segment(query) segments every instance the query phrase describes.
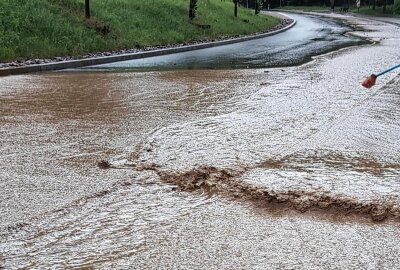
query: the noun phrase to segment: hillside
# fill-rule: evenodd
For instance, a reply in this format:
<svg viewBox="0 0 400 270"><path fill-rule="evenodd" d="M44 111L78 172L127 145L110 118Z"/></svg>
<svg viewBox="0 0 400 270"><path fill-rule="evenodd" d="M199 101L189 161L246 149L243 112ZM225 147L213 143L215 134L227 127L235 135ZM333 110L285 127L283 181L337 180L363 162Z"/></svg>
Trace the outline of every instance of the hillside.
<svg viewBox="0 0 400 270"><path fill-rule="evenodd" d="M279 23L278 19L261 15L255 15L253 10L239 8L238 17L233 16L234 7L232 1L210 0L198 0L197 16L192 22L188 17L188 0L91 0L91 19L84 18L84 0L1 0L0 5L0 61L6 61L19 59L48 58L59 56L78 56L86 53L133 48L142 48L146 46L172 44L196 40L213 39L221 36L242 34L260 31L270 28Z"/></svg>

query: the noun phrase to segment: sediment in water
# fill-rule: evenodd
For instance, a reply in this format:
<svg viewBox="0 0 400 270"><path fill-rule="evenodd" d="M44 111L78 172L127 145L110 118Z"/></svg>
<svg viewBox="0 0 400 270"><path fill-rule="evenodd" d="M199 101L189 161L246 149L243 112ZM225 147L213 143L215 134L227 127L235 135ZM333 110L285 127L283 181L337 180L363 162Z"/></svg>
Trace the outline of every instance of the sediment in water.
<svg viewBox="0 0 400 270"><path fill-rule="evenodd" d="M183 191L195 191L200 190L219 194L233 199L256 203L283 204L287 207L303 213L310 209L317 209L328 212L333 210L336 213L344 215L354 214L359 215L368 216L374 221L382 221L390 217L396 219L400 219L400 206L391 201L364 201L355 199L350 197L335 195L329 192L320 190L313 191L297 190L278 191L254 185L241 181L240 178L250 168L244 168L240 170L234 170L227 168L220 168L209 166L200 166L187 171L180 172L163 170L159 167L153 164L148 166L140 165L134 165L137 170L150 170L156 172L162 181L176 185Z"/></svg>

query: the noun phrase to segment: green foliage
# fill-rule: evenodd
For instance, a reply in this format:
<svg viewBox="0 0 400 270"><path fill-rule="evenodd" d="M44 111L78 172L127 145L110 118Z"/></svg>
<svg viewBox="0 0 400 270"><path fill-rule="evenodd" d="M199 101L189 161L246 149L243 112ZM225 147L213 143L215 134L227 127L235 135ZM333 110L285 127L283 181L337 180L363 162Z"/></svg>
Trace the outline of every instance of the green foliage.
<svg viewBox="0 0 400 270"><path fill-rule="evenodd" d="M395 10L395 5L388 5L386 6L386 10L387 11L383 12L383 8L376 8L375 10L371 7L365 6L361 6L359 10L359 13L368 15L373 16L378 16L393 17L397 17L400 15L396 15ZM355 7L353 7L351 11L354 12L358 12L358 9Z"/></svg>
<svg viewBox="0 0 400 270"><path fill-rule="evenodd" d="M255 3L255 14L259 14L262 7L262 1L260 0L256 0Z"/></svg>
<svg viewBox="0 0 400 270"><path fill-rule="evenodd" d="M78 20L72 20L62 15L63 10L57 5L45 0L21 0L17 1L9 0L2 0L0 3L1 16L0 17L0 59L5 60L17 57L34 58L44 56L49 57L68 54L75 55L100 48L106 48L104 40L92 30L79 23Z"/></svg>
<svg viewBox="0 0 400 270"><path fill-rule="evenodd" d="M394 5L394 6L393 10L395 14L400 14L400 0L395 0Z"/></svg>
<svg viewBox="0 0 400 270"><path fill-rule="evenodd" d="M233 6L232 1L206 0L198 1L196 18L190 21L188 17L188 0L103 0L91 1L91 12L92 18L88 21L84 16L84 0L0 0L0 61L12 60L19 58L38 58L71 55L80 55L92 52L177 43L195 40L213 39L223 35L235 35L259 31L275 25L279 22L276 18L261 16L254 16L253 11L242 8L239 9L239 15L236 19L232 14ZM98 29L105 25L109 26L110 34L104 35ZM211 25L210 29L202 29L196 25L201 24Z"/></svg>

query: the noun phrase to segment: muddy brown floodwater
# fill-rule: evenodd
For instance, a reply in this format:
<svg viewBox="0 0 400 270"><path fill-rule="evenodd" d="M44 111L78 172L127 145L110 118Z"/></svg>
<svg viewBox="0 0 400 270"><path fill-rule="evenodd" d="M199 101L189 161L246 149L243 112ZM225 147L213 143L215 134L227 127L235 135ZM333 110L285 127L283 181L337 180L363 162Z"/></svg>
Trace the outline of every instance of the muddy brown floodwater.
<svg viewBox="0 0 400 270"><path fill-rule="evenodd" d="M191 70L148 72L60 72L0 78L0 122L1 126L0 171L0 268L11 269L396 269L400 263L400 109L400 78L395 71L379 78L376 86L368 91L359 85L365 76L384 69L400 59L400 28L393 24L337 15L342 19L363 29L353 33L374 40L376 44L344 49L317 57L311 62L296 67L236 70ZM99 160L107 160L112 168L102 169L97 166Z"/></svg>

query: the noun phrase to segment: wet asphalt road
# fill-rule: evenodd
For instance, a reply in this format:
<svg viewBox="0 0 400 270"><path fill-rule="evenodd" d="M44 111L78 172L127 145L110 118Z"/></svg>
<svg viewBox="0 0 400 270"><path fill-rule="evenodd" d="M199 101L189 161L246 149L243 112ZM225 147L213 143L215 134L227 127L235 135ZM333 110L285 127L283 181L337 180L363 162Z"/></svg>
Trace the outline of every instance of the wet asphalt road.
<svg viewBox="0 0 400 270"><path fill-rule="evenodd" d="M309 16L291 14L290 16L297 22L295 27L277 35L270 37L243 42L230 45L199 50L163 56L114 63L85 68L86 69L143 71L166 70L173 70L182 69L186 70L199 69L236 69L257 68L280 67L298 65L308 61L314 56L347 46L369 43L363 39L345 35L351 28L331 19Z"/></svg>
<svg viewBox="0 0 400 270"><path fill-rule="evenodd" d="M156 165L160 171L175 173L187 172L199 166L225 168L235 170L264 163L240 176L239 180L257 187L265 187L275 192L304 190L314 192L327 192L337 198L351 198L357 201L387 201L400 206L399 189L400 116L398 112L400 79L395 72L380 78L375 88L366 92L360 85L362 78L373 71L382 69L400 57L398 47L400 36L400 28L379 22L341 17L368 29L358 34L380 43L371 46L353 47L321 56L306 64L282 68L218 70L179 70L138 72L110 69L50 73L0 78L1 152L1 183L0 200L1 214L0 265L7 269L27 268L32 269L249 269L395 269L400 263L400 252L398 219L375 224L368 217L310 210L302 214L292 209L280 208L276 209L255 207L251 201L231 199L215 194L198 191L193 193L176 190L174 185L164 183L155 171L130 168L102 170L95 165L99 159L109 159L116 165L128 162ZM6 226L20 222L28 222L7 230Z"/></svg>

